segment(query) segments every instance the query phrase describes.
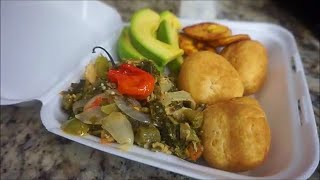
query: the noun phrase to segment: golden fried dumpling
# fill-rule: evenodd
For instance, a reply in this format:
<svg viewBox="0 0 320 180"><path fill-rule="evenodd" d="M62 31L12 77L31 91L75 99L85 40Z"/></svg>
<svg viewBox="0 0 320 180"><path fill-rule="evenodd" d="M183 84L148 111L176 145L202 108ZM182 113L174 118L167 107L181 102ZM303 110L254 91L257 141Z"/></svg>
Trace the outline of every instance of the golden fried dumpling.
<svg viewBox="0 0 320 180"><path fill-rule="evenodd" d="M270 129L264 112L257 101L250 97L240 97L242 98L237 98L227 101L219 102L206 108L204 112L204 121L202 127L202 142L204 146L203 156L209 165L215 168L229 171L238 172L250 170L262 164L266 158L267 154L268 154L271 140Z"/></svg>
<svg viewBox="0 0 320 180"><path fill-rule="evenodd" d="M238 72L243 83L244 87L244 95L249 95L254 93L261 89L266 78L267 70L268 59L266 49L262 44L257 41L250 40L241 41L236 43L231 44L223 49L221 55L227 59L233 66Z"/></svg>
<svg viewBox="0 0 320 180"><path fill-rule="evenodd" d="M220 55L209 51L199 51L188 56L184 61L180 70L178 80L178 84L179 88L188 92L189 92L194 99L198 103L203 103L212 104L219 101L226 100L236 97L242 97L244 88L238 73L226 59Z"/></svg>

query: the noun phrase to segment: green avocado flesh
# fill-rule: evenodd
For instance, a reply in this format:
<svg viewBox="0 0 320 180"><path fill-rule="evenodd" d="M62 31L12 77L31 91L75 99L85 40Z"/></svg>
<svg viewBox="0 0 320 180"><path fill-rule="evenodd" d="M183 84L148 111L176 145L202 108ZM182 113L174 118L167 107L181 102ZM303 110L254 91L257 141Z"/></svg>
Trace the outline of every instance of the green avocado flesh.
<svg viewBox="0 0 320 180"><path fill-rule="evenodd" d="M180 70L181 66L183 62L183 58L184 57L180 56L179 57L168 63L167 65L171 72L178 74Z"/></svg>
<svg viewBox="0 0 320 180"><path fill-rule="evenodd" d="M179 48L169 44L162 42L155 37L156 32L160 24L160 16L155 12L149 9L143 9L138 11L132 16L130 29L129 33L131 41L135 49L136 49L145 57L152 60L160 67L164 66L171 61L175 59L183 54L183 50L179 49Z"/></svg>
<svg viewBox="0 0 320 180"><path fill-rule="evenodd" d="M157 38L161 41L171 45L175 47L179 48L178 33L180 26L181 26L178 19L175 15L168 11L165 11L161 13L160 16L162 20L159 26L157 33ZM181 66L183 62L183 58L180 56L179 56L168 64L169 69L174 72L177 73L178 73Z"/></svg>
<svg viewBox="0 0 320 180"><path fill-rule="evenodd" d="M161 21L164 20L166 20L170 22L170 24L174 29L179 30L181 27L180 21L179 20L174 14L169 11L164 11L160 13L160 17Z"/></svg>
<svg viewBox="0 0 320 180"><path fill-rule="evenodd" d="M160 24L157 33L157 38L161 41L165 43L169 44L177 48L179 48L178 38L178 34L176 29L173 28L170 24L168 20L162 20Z"/></svg>
<svg viewBox="0 0 320 180"><path fill-rule="evenodd" d="M129 27L124 27L121 33L120 37L118 41L117 48L117 52L120 59L120 60L131 59L138 60L147 59L137 51L133 46L130 39L129 34Z"/></svg>

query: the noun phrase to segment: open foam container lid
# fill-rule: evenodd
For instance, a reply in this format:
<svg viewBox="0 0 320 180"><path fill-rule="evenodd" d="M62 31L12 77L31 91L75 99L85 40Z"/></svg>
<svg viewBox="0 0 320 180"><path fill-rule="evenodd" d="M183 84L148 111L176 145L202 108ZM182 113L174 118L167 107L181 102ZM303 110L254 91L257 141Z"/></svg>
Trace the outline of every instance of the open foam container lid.
<svg viewBox="0 0 320 180"><path fill-rule="evenodd" d="M119 149L117 144L105 145L99 144L99 139L92 136L79 137L66 134L60 130L60 123L67 118L61 109L59 92L68 88L71 82L78 81L87 63L98 54L91 54L93 46L100 45L111 51L112 56L116 58L115 47L116 41L124 24L117 11L101 2L91 1L1 1L1 105L14 104L34 100L40 100L43 105L41 111L41 119L44 125L49 131L82 144L119 156L192 177L204 179L220 178L253 179L308 178L315 170L319 162L319 143L312 106L303 68L294 38L291 33L279 26L264 23L238 22L222 20L214 20L230 27L234 34L243 33L248 34L254 39L258 40L264 44L268 50L269 64L267 79L262 90L255 95L266 113L271 130L272 139L271 148L267 159L261 167L244 173L235 173L227 172L208 167L205 163L192 163L167 154L151 151L135 146L126 152ZM200 22L213 20L200 20L181 19L181 22L184 26ZM295 65L295 69L290 68Z"/></svg>
<svg viewBox="0 0 320 180"><path fill-rule="evenodd" d="M48 93L54 86L72 71L82 58L92 51L92 47L98 44L101 44L103 39L107 40L111 33L115 32L121 24L121 17L115 10L99 2L61 2L17 2L3 1L1 5L1 104L9 104L21 102L34 99L40 99Z"/></svg>

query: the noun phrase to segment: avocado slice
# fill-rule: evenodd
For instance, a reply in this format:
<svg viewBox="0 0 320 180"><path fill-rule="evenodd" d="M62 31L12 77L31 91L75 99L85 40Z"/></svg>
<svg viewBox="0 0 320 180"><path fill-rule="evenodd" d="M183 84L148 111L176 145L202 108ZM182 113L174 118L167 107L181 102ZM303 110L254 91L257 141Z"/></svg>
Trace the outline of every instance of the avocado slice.
<svg viewBox="0 0 320 180"><path fill-rule="evenodd" d="M171 25L169 20L163 19L165 20L162 20L159 26L157 33L157 38L161 41L165 43L169 44L177 48L179 48L178 35L178 33L176 29Z"/></svg>
<svg viewBox="0 0 320 180"><path fill-rule="evenodd" d="M121 61L127 59L128 59L138 60L147 59L137 51L133 46L130 39L129 34L129 27L127 26L125 27L124 27L118 40L117 47L117 52L119 57Z"/></svg>
<svg viewBox="0 0 320 180"><path fill-rule="evenodd" d="M175 28L173 29L180 30L182 26L179 20L174 14L169 11L164 11L160 13L160 18L161 22L163 20L167 20L171 23L169 24Z"/></svg>
<svg viewBox="0 0 320 180"><path fill-rule="evenodd" d="M130 38L133 45L141 54L149 59L153 60L159 67L164 67L166 64L175 59L183 54L183 50L173 46L160 41L154 36L159 26L160 22L160 16L155 12L150 9L146 8L147 9L142 9L138 11L132 16L130 29L129 32Z"/></svg>
<svg viewBox="0 0 320 180"><path fill-rule="evenodd" d="M175 47L179 48L178 36L178 32L181 27L181 25L178 18L173 14L169 11L165 11L160 14L160 17L162 20L159 26L159 28L157 32L157 36L160 41L167 43ZM175 73L178 73L183 62L183 58L184 57L180 56L179 57L167 64L170 70Z"/></svg>

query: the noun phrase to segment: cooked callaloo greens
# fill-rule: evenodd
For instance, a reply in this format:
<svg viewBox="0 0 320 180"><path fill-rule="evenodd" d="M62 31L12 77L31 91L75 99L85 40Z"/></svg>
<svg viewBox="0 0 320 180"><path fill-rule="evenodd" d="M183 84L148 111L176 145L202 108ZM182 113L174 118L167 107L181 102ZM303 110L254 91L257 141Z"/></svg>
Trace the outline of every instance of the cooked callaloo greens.
<svg viewBox="0 0 320 180"><path fill-rule="evenodd" d="M135 144L153 151L158 151L175 155L181 158L195 161L202 155L203 147L199 138L201 124L203 119L202 106L197 106L188 92L184 91L179 91L176 86L175 77L169 77L159 72L153 62L148 60L126 60L121 63L112 65L105 56L99 55L94 61L87 66L83 78L77 83L72 83L68 90L62 92L62 106L70 118L62 125L62 129L67 133L81 136L89 134L100 138L103 144L115 142L122 145L131 145Z"/></svg>

